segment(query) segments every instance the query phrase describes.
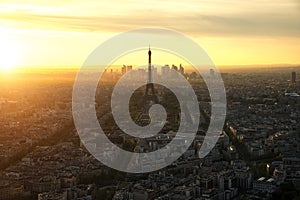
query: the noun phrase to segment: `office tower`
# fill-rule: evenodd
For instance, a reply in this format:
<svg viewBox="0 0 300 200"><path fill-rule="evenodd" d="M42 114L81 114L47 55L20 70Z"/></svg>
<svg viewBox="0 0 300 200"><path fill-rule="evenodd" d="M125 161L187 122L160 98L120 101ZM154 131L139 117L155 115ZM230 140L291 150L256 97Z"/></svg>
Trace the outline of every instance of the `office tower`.
<svg viewBox="0 0 300 200"><path fill-rule="evenodd" d="M293 71L291 75L291 83L294 84L296 83L296 72Z"/></svg>
<svg viewBox="0 0 300 200"><path fill-rule="evenodd" d="M173 65L172 64L172 69L178 71L178 70L177 66Z"/></svg>
<svg viewBox="0 0 300 200"><path fill-rule="evenodd" d="M121 69L122 75L126 73L126 66L124 64L123 67Z"/></svg>
<svg viewBox="0 0 300 200"><path fill-rule="evenodd" d="M213 77L215 76L215 73L214 69L210 69L210 76Z"/></svg>
<svg viewBox="0 0 300 200"><path fill-rule="evenodd" d="M127 69L126 68L127 72L131 70L132 70L132 66L131 65L126 67L128 68Z"/></svg>
<svg viewBox="0 0 300 200"><path fill-rule="evenodd" d="M179 71L183 76L184 74L184 69L180 63L180 65Z"/></svg>
<svg viewBox="0 0 300 200"><path fill-rule="evenodd" d="M169 65L164 65L166 66L162 66L161 69L161 74L163 78L167 78L168 76L169 71L170 69Z"/></svg>
<svg viewBox="0 0 300 200"><path fill-rule="evenodd" d="M152 67L152 77L157 77L157 67L156 69L153 65Z"/></svg>

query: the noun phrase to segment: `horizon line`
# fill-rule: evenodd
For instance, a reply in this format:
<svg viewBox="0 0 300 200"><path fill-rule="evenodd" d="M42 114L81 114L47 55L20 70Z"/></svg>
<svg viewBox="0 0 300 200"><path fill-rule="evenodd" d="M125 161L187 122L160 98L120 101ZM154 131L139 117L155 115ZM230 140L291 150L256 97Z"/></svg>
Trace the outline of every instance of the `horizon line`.
<svg viewBox="0 0 300 200"><path fill-rule="evenodd" d="M271 67L300 67L300 63L298 64L281 63L277 64L235 64L217 65L213 65L217 68L235 68L235 67L239 68L241 67L245 69L248 68L255 68L262 67L266 68ZM69 65L59 66L48 66L44 65L46 66L18 66L13 69L14 70L21 70L34 69L38 70L38 69L42 70L51 69L77 69L81 68L81 66L77 66L73 65L74 66ZM119 67L123 66L123 64L111 65L103 65L99 64L101 65L92 65L89 67L99 67L108 66ZM128 66L132 66L135 67L135 65L133 64L128 64ZM187 67L194 67L191 65L184 65ZM158 64L154 64L152 65L156 65ZM176 64L175 64L176 66L178 65ZM140 66L142 65L137 65Z"/></svg>

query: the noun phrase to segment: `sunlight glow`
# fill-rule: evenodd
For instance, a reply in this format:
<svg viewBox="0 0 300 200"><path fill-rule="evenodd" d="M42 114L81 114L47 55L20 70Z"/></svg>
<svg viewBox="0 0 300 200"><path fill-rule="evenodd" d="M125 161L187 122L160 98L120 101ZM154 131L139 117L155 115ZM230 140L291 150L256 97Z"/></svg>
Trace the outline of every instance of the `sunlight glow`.
<svg viewBox="0 0 300 200"><path fill-rule="evenodd" d="M233 0L228 1L224 0L191 0L176 2L169 0L156 1L150 4L145 0L104 0L100 1L70 0L66 1L58 0L45 1L33 0L28 1L12 0L0 0L0 69L6 69L28 67L77 67L81 65L94 48L114 35L122 32L140 28L152 27L173 29L195 40L208 54L217 66L221 66L225 68L246 66L253 67L290 64L299 66L300 60L299 53L300 37L300 30L299 21L300 17L299 4L296 0L281 1L277 0L251 0L247 1ZM141 15L140 12L147 13L147 15Z"/></svg>
<svg viewBox="0 0 300 200"><path fill-rule="evenodd" d="M9 71L16 67L17 64L19 59L19 51L20 49L18 45L10 38L9 37L7 32L6 29L2 28L0 28L0 70L3 71Z"/></svg>

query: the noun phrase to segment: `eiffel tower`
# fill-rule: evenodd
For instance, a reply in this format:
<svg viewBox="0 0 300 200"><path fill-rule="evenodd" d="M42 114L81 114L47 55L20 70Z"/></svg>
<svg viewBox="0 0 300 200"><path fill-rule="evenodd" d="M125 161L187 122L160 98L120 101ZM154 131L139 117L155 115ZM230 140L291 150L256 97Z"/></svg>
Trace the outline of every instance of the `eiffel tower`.
<svg viewBox="0 0 300 200"><path fill-rule="evenodd" d="M146 90L143 98L144 102L143 100L144 104L145 102L149 104L149 103L153 102L154 103L158 103L158 98L155 93L154 85L152 81L152 72L151 57L152 53L149 45L148 58L148 79L146 87Z"/></svg>

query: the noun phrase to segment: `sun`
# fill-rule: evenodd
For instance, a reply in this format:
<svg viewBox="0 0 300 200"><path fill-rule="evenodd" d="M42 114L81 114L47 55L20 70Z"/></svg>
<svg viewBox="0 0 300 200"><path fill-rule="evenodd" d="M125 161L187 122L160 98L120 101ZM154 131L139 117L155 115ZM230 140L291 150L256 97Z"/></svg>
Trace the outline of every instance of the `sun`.
<svg viewBox="0 0 300 200"><path fill-rule="evenodd" d="M17 44L9 38L7 34L3 34L2 30L0 30L0 70L3 71L10 71L14 68L16 67L19 56L19 48Z"/></svg>
<svg viewBox="0 0 300 200"><path fill-rule="evenodd" d="M18 55L18 50L17 46L12 43L5 41L4 42L1 38L0 41L0 70L4 71L8 71L11 70L16 66L18 58L17 53Z"/></svg>

